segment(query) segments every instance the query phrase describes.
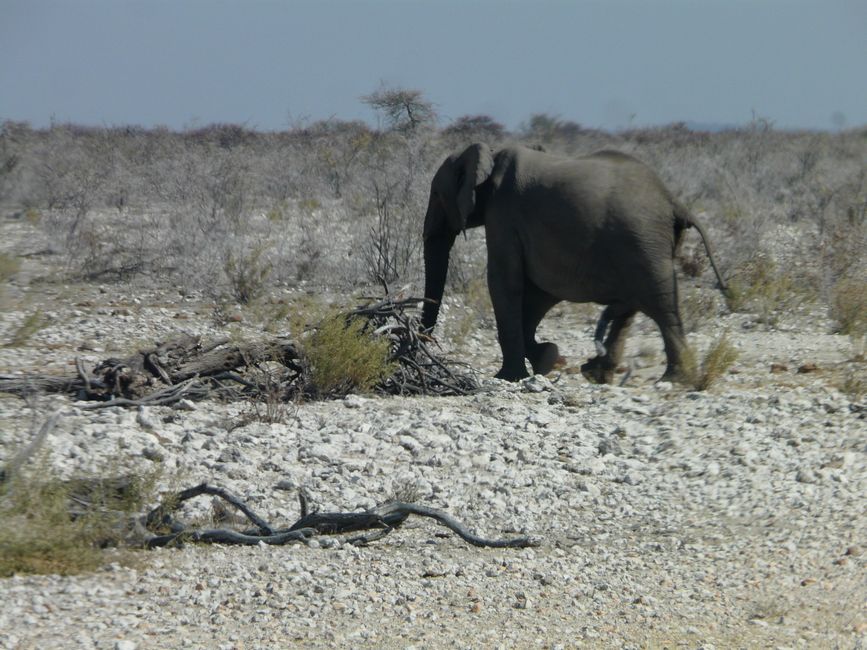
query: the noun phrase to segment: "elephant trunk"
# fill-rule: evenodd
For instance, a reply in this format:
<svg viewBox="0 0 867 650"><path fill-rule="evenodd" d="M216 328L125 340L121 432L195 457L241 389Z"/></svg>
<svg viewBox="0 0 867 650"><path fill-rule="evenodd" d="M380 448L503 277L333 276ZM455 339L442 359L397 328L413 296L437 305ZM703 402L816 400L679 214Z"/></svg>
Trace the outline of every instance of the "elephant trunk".
<svg viewBox="0 0 867 650"><path fill-rule="evenodd" d="M436 323L444 290L448 270L450 251L457 235L444 230L425 238L424 247L425 275L425 295L426 301L423 307L421 323L424 329L428 331L432 330Z"/></svg>

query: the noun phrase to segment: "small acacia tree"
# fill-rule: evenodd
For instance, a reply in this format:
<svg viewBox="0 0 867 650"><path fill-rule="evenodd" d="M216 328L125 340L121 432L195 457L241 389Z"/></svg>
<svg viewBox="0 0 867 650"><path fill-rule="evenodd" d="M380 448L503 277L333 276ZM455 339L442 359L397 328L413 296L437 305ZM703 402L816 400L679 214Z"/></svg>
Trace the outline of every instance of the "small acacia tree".
<svg viewBox="0 0 867 650"><path fill-rule="evenodd" d="M390 88L383 85L371 94L361 97L362 101L376 111L384 121L387 129L403 133L412 133L420 129L433 127L436 122L436 113L432 103L425 98L420 90L399 88L401 87Z"/></svg>

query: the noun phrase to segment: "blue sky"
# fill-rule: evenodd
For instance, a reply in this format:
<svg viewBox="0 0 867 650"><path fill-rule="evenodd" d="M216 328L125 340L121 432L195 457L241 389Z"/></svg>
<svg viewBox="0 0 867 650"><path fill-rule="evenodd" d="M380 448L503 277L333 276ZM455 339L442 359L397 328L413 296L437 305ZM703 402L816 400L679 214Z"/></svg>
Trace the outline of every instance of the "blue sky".
<svg viewBox="0 0 867 650"><path fill-rule="evenodd" d="M716 124L744 124L756 113L781 127L832 129L842 115L846 126L867 125L867 0L599 0L591 1L397 0L239 1L217 0L0 0L0 119L26 120L39 127L54 121L92 124L184 127L217 122L243 123L264 130L285 128L295 120L329 118L376 120L359 98L383 84L421 89L436 106L444 124L461 115L485 113L513 128L536 112L546 112L591 127L614 128L685 121Z"/></svg>

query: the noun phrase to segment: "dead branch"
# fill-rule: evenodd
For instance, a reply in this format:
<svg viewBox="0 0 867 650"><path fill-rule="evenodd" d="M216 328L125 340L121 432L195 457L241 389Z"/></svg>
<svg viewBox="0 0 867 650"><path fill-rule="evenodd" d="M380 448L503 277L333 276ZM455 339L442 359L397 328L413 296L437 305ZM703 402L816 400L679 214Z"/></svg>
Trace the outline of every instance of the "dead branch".
<svg viewBox="0 0 867 650"><path fill-rule="evenodd" d="M187 541L210 543L249 545L261 543L276 545L308 540L315 535L337 535L369 530L376 531L373 535L349 538L346 543L367 544L383 537L401 526L410 515L431 518L449 529L471 545L498 548L523 548L540 545L540 539L528 536L509 539L489 539L478 536L445 512L425 506L397 501L389 501L369 510L361 512L345 512L307 513L306 496L299 494L302 516L288 528L278 529L267 523L238 498L224 489L203 483L170 496L161 504L139 520L148 532L142 544L149 548ZM242 512L255 528L240 531L229 529L190 529L172 517L183 502L201 495L211 495L224 500ZM154 533L157 528L168 528L170 532L163 534Z"/></svg>

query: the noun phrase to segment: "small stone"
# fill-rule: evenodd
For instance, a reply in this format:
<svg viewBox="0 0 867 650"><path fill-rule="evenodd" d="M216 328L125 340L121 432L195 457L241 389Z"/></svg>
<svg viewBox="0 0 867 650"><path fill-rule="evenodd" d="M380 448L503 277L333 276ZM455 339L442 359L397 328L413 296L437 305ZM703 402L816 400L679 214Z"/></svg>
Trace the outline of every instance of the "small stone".
<svg viewBox="0 0 867 650"><path fill-rule="evenodd" d="M197 407L194 402L188 399L181 399L175 404L174 408L177 410L192 411L196 411Z"/></svg>
<svg viewBox="0 0 867 650"><path fill-rule="evenodd" d="M803 483L816 483L816 476L811 470L802 468L803 469L799 469L796 475L796 481Z"/></svg>
<svg viewBox="0 0 867 650"><path fill-rule="evenodd" d="M799 374L806 374L816 372L819 368L815 363L809 362L798 367L797 372Z"/></svg>
<svg viewBox="0 0 867 650"><path fill-rule="evenodd" d="M140 405L137 416L137 422L144 430L153 430L158 424L151 414L149 408Z"/></svg>
<svg viewBox="0 0 867 650"><path fill-rule="evenodd" d="M114 650L136 650L137 646L133 641L127 640L117 640L114 645Z"/></svg>
<svg viewBox="0 0 867 650"><path fill-rule="evenodd" d="M788 372L788 366L785 364L776 362L771 364L770 368L770 372L776 374Z"/></svg>
<svg viewBox="0 0 867 650"><path fill-rule="evenodd" d="M226 448L221 452L217 458L217 462L223 463L234 462L240 462L243 460L243 456L239 450L235 448Z"/></svg>
<svg viewBox="0 0 867 650"><path fill-rule="evenodd" d="M282 479L275 485L275 489L286 491L294 491L297 487L296 483L290 479Z"/></svg>
<svg viewBox="0 0 867 650"><path fill-rule="evenodd" d="M525 379L521 382L522 386L526 392L537 393L554 390L550 380L541 375L535 375Z"/></svg>
<svg viewBox="0 0 867 650"><path fill-rule="evenodd" d="M347 408L358 408L362 406L365 402L363 398L357 395L353 394L349 394L344 397L343 401L343 405Z"/></svg>
<svg viewBox="0 0 867 650"><path fill-rule="evenodd" d="M142 450L142 456L148 460L155 462L161 462L165 459L165 455L161 451L154 447L147 447Z"/></svg>
<svg viewBox="0 0 867 650"><path fill-rule="evenodd" d="M622 451L620 443L614 436L610 436L602 439L598 445L598 453L603 456L611 454L612 455L618 456L622 455Z"/></svg>

